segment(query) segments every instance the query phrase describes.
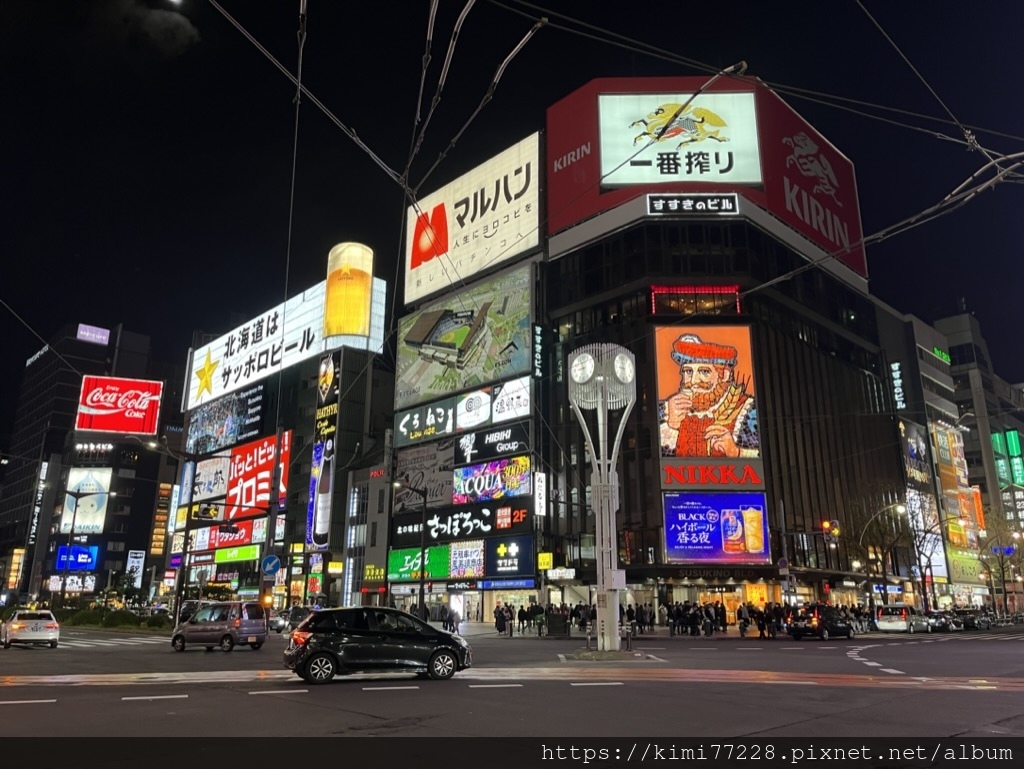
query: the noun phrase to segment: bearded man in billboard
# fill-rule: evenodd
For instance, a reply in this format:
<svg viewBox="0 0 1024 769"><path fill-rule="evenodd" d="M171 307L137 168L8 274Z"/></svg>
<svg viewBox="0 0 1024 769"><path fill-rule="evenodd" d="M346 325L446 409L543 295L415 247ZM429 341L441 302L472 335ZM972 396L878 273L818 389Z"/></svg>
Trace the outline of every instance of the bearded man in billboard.
<svg viewBox="0 0 1024 769"><path fill-rule="evenodd" d="M737 381L735 369L738 353L735 347L702 341L696 334L685 334L673 343L672 358L680 366L681 378L679 391L659 404L660 422L660 442L663 456L690 457L759 457L759 440L755 397L746 392L746 383Z"/></svg>

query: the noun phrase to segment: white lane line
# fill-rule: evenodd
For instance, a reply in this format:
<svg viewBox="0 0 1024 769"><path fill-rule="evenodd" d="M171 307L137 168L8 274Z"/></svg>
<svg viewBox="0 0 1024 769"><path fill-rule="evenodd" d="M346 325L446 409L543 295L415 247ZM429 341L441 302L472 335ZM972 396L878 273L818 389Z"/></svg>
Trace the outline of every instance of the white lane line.
<svg viewBox="0 0 1024 769"><path fill-rule="evenodd" d="M566 656L563 654L558 654L557 656L561 664L566 662Z"/></svg>
<svg viewBox="0 0 1024 769"><path fill-rule="evenodd" d="M666 662L668 661L655 655L650 654L646 654L647 659L660 662Z"/></svg>
<svg viewBox="0 0 1024 769"><path fill-rule="evenodd" d="M780 647L780 650L796 650L806 648L810 648L806 646L792 646L790 647Z"/></svg>
<svg viewBox="0 0 1024 769"><path fill-rule="evenodd" d="M880 671L898 675L906 675L903 671L887 668L880 668Z"/></svg>
<svg viewBox="0 0 1024 769"><path fill-rule="evenodd" d="M377 691L400 690L417 690L421 688L418 686L394 686L390 687L361 687L365 691Z"/></svg>
<svg viewBox="0 0 1024 769"><path fill-rule="evenodd" d="M738 647L738 650L759 650L764 647Z"/></svg>
<svg viewBox="0 0 1024 769"><path fill-rule="evenodd" d="M828 646L818 646L817 649L833 649L838 648L840 647Z"/></svg>
<svg viewBox="0 0 1024 769"><path fill-rule="evenodd" d="M568 685L573 686L620 686L624 684L621 682L572 682Z"/></svg>
<svg viewBox="0 0 1024 769"><path fill-rule="evenodd" d="M666 647L637 647L637 650L643 651L654 650L665 650L668 648Z"/></svg>
<svg viewBox="0 0 1024 769"><path fill-rule="evenodd" d="M484 684L468 685L468 688L480 688L484 689L491 688L522 688L524 684L518 683L512 684Z"/></svg>
<svg viewBox="0 0 1024 769"><path fill-rule="evenodd" d="M881 667L882 663L880 663L872 661L866 661L864 664L871 666L877 667Z"/></svg>
<svg viewBox="0 0 1024 769"><path fill-rule="evenodd" d="M55 699L43 699L39 700L22 700L4 701L0 701L0 705L12 705L35 704L54 703L58 701Z"/></svg>
<svg viewBox="0 0 1024 769"><path fill-rule="evenodd" d="M122 701L146 701L170 699L184 699L189 697L188 693L179 695L163 695L143 696L121 697Z"/></svg>
<svg viewBox="0 0 1024 769"><path fill-rule="evenodd" d="M300 690L273 690L251 691L247 693L250 695L262 695L285 694L308 693L308 689L302 689Z"/></svg>
<svg viewBox="0 0 1024 769"><path fill-rule="evenodd" d="M691 649L696 650L717 650L718 647L690 647Z"/></svg>

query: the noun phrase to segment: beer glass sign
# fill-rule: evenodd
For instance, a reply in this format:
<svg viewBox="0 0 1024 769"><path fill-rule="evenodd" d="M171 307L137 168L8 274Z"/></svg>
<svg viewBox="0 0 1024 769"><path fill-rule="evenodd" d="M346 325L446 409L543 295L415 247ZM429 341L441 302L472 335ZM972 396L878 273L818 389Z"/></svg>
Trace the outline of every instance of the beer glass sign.
<svg viewBox="0 0 1024 769"><path fill-rule="evenodd" d="M373 268L373 251L364 244L345 242L336 245L329 251L323 334L330 348L332 337L348 335L365 337L369 335L372 294Z"/></svg>
<svg viewBox="0 0 1024 769"><path fill-rule="evenodd" d="M771 563L766 495L762 493L694 493L672 492L663 494L664 501L666 561L670 563L713 563L754 564Z"/></svg>

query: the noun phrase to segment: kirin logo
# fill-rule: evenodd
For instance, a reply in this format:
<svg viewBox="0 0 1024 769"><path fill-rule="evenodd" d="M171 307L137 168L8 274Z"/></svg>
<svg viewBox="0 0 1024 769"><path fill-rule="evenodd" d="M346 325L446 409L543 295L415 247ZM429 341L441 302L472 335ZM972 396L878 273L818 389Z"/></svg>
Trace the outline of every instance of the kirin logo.
<svg viewBox="0 0 1024 769"><path fill-rule="evenodd" d="M677 147L710 139L720 142L725 142L729 139L721 134L721 129L727 127L726 121L709 109L671 103L661 105L642 119L632 122L629 127L643 126L645 130L633 139L634 146L643 139L661 142L673 139L681 139Z"/></svg>
<svg viewBox="0 0 1024 769"><path fill-rule="evenodd" d="M433 208L429 215L425 212L418 214L411 243L411 254L410 269L414 269L436 257L447 253L449 249L448 222L445 204L441 203Z"/></svg>
<svg viewBox="0 0 1024 769"><path fill-rule="evenodd" d="M814 193L822 193L830 197L837 206L842 207L842 203L836 198L837 189L839 185L831 164L825 155L821 153L817 144L805 133L801 132L792 137L783 138L783 143L793 149L793 153L786 159L786 167L795 164L803 176L815 179L816 183L813 189Z"/></svg>

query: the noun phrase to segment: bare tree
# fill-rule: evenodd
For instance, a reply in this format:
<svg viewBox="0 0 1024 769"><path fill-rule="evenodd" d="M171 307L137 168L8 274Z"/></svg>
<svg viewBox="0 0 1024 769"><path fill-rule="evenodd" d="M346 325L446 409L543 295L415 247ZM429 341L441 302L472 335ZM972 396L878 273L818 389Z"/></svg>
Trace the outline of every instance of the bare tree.
<svg viewBox="0 0 1024 769"><path fill-rule="evenodd" d="M911 531L905 516L906 509L902 502L883 499L877 505L867 502L851 505L849 519L850 535L844 538L851 547L864 557L868 567L867 576L870 598L874 602L874 585L880 582L884 587L882 594L882 603L888 604L888 576L898 574L896 555L900 548L908 548L912 543Z"/></svg>
<svg viewBox="0 0 1024 769"><path fill-rule="evenodd" d="M1014 580L1022 544L1022 533L1003 516L996 514L986 516L986 527L981 545L981 556L988 573L988 581L993 591L993 609L999 613L1007 612L1006 597L1006 583Z"/></svg>

